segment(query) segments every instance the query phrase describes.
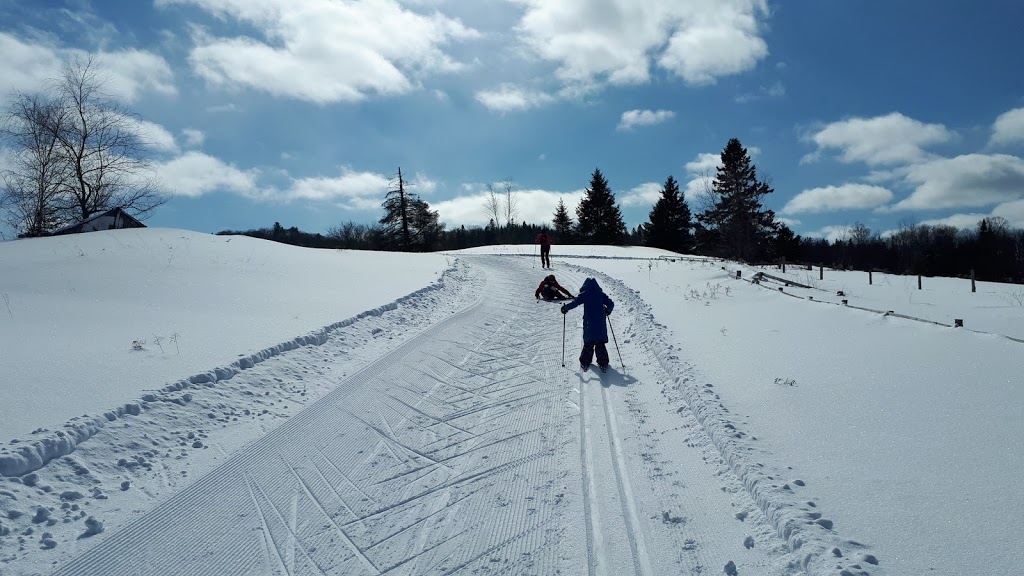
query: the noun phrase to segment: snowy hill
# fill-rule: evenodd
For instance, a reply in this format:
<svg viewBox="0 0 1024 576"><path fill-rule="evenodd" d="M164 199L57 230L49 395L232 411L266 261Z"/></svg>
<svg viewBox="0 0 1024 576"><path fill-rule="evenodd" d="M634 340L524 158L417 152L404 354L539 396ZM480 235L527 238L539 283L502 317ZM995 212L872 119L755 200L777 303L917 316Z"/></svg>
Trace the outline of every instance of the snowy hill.
<svg viewBox="0 0 1024 576"><path fill-rule="evenodd" d="M1023 388L1019 374L1024 322L1021 287L947 279L915 279L850 272L759 269L643 248L554 246L552 271L541 269L531 246L497 246L444 254L401 254L306 250L242 237L219 237L178 230L144 229L0 243L0 574L307 574L546 573L928 574L1013 573L1024 561L1013 534L998 519L1024 512L1020 489ZM614 302L609 374L579 371L580 315L532 298L538 281L549 272L574 293L587 276L595 277ZM749 281L758 271L810 287L800 288L780 280Z"/></svg>

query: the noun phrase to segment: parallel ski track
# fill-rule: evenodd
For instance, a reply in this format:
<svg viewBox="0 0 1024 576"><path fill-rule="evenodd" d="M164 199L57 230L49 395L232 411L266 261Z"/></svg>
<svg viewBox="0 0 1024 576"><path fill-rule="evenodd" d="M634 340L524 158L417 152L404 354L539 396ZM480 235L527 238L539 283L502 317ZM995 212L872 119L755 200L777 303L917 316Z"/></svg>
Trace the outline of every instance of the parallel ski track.
<svg viewBox="0 0 1024 576"><path fill-rule="evenodd" d="M485 566L489 571L548 573L566 569L558 549L565 532L558 528L554 480L549 480L567 433L557 388L567 377L551 378L554 355L546 352L529 322L519 294L505 302L481 299L345 380L333 391L172 498L58 569L57 575L182 574L446 574L474 572ZM515 290L509 272L485 261L480 263L491 278L481 293L500 294ZM502 494L525 498L525 502L500 502Z"/></svg>

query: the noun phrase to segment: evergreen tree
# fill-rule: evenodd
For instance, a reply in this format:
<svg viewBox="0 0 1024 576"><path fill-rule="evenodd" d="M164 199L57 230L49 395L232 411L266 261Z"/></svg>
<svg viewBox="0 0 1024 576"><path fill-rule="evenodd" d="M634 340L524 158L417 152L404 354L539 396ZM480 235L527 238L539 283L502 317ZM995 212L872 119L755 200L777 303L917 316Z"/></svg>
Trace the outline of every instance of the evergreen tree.
<svg viewBox="0 0 1024 576"><path fill-rule="evenodd" d="M573 222L562 199L560 199L552 220L555 234L558 239L563 243L571 239L573 226Z"/></svg>
<svg viewBox="0 0 1024 576"><path fill-rule="evenodd" d="M649 223L643 224L643 239L644 245L682 253L691 250L693 243L691 229L692 225L690 207L686 204L684 196L674 178L669 176L661 192L661 196L654 205L649 215Z"/></svg>
<svg viewBox="0 0 1024 576"><path fill-rule="evenodd" d="M598 168L592 174L590 186L586 191L584 197L576 209L578 225L576 230L579 240L586 244L607 244L618 245L624 242L627 232L619 207L615 203L615 199L605 179Z"/></svg>
<svg viewBox="0 0 1024 576"><path fill-rule="evenodd" d="M388 192L382 205L386 214L381 218L386 248L402 251L425 251L435 247L444 229L444 224L439 222L439 214L435 211L430 211L429 204L417 196L406 191L402 174L399 168L397 187Z"/></svg>
<svg viewBox="0 0 1024 576"><path fill-rule="evenodd" d="M774 191L769 185L757 178L756 168L752 163L746 150L736 138L730 140L721 155L722 165L717 170L717 174L712 186L713 205L698 216L699 223L698 240L704 244L700 246L702 252L749 262L770 257L778 227L773 211L762 209L761 198Z"/></svg>

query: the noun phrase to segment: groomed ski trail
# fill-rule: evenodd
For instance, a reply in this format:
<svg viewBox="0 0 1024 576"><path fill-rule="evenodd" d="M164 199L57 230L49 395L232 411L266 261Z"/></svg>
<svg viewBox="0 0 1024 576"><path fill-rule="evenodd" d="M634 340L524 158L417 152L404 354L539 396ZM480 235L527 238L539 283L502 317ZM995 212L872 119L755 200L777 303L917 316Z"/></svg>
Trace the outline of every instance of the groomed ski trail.
<svg viewBox="0 0 1024 576"><path fill-rule="evenodd" d="M59 568L55 575L124 575L543 574L637 574L720 573L731 561L742 574L799 574L780 539L721 459L693 416L664 402L664 386L672 379L638 337L644 320L615 287L605 287L618 304L613 318L625 368L609 342L613 368L606 374L578 371L580 314L569 313L565 346L566 368L561 367L562 319L558 309L532 299L538 275L526 259L491 257L465 258L485 281L478 302L436 325L340 383L337 388L176 495ZM587 270L566 270L558 279L567 287L581 284ZM754 510L739 521L736 510Z"/></svg>

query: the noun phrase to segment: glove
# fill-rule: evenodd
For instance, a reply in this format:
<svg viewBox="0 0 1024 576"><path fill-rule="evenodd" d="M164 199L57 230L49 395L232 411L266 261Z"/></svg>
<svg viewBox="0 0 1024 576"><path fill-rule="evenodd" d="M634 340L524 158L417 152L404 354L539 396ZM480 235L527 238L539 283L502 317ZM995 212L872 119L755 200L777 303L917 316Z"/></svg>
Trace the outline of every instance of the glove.
<svg viewBox="0 0 1024 576"><path fill-rule="evenodd" d="M606 316L610 316L611 312L611 310L607 309L605 309L605 314Z"/></svg>
<svg viewBox="0 0 1024 576"><path fill-rule="evenodd" d="M563 315L567 313L567 310L564 304L560 308L560 310Z"/></svg>

